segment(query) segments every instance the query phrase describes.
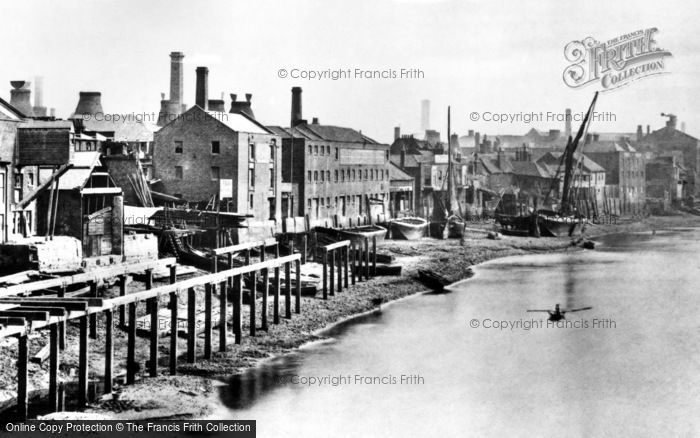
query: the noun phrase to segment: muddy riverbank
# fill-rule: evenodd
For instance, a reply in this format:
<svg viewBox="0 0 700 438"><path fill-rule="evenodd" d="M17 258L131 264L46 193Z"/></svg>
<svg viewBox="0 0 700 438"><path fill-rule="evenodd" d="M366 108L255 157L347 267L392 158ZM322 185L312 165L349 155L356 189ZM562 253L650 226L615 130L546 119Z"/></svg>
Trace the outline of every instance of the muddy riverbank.
<svg viewBox="0 0 700 438"><path fill-rule="evenodd" d="M454 281L471 277L473 266L494 258L550 251L573 251L581 249L571 244L571 239L505 237L500 240L487 239L485 232L471 231L462 240L452 239L444 241L426 238L418 241L385 241L379 247L380 253L393 255L403 269L402 276L376 277L346 289L327 299L302 297L302 315L294 314L291 320L282 318L280 325L270 324L268 331L258 330L258 336L251 338L248 334L247 306L244 306L242 345L235 345L230 335L228 353L215 352L211 361L198 360L196 364L186 364L181 356L178 376L142 377L136 385L126 386L116 385L115 396L98 397L83 413L67 412L52 414L51 418L204 418L213 415L218 405L216 386L222 379L271 357L287 353L306 343L322 339L318 333L324 328L346 318L376 309L378 302L388 302L424 291L425 287L416 280L417 269L434 269ZM696 226L700 224L700 217L687 215L650 218L611 225L590 226L586 234L591 238L605 234L624 232L638 232L673 226ZM4 387L5 396L10 396L16 371L16 344L6 341L0 348L1 358L0 387ZM68 326L68 347L62 356L62 378L70 380L71 369L77 366L77 349L73 351L78 328ZM41 365L31 363L29 371L38 395L46 391L48 362ZM124 366L126 333L115 329L115 360L118 375ZM140 337L137 343L137 358L143 373L148 354L148 340ZM98 380L103 366L100 355L92 354L90 364L91 376ZM164 337L160 345L162 363L161 374L167 373L168 337ZM104 346L104 338L91 341L91 351L100 352ZM472 224L471 229L493 230L493 224ZM37 349L45 342L43 334L33 340ZM179 351L184 351L184 337ZM199 344L200 350L203 342L200 338ZM218 339L216 330L213 339Z"/></svg>

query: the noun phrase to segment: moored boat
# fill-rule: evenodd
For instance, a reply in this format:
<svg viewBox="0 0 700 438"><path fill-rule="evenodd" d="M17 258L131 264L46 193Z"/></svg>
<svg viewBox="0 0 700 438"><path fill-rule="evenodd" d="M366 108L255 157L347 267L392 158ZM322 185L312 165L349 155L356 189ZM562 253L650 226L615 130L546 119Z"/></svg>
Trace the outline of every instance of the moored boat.
<svg viewBox="0 0 700 438"><path fill-rule="evenodd" d="M427 220L417 217L405 217L392 220L388 225L391 227L392 237L396 239L415 240L419 239L424 236L428 225Z"/></svg>
<svg viewBox="0 0 700 438"><path fill-rule="evenodd" d="M418 270L418 278L421 283L435 291L443 291L446 286L449 285L449 280L443 276L433 271L429 270Z"/></svg>
<svg viewBox="0 0 700 438"><path fill-rule="evenodd" d="M362 243L367 239L372 240L376 238L377 242L383 241L387 232L386 228L376 225L367 225L348 228L340 228L318 227L315 228L316 231L323 234L328 235L338 240L349 240L355 243Z"/></svg>

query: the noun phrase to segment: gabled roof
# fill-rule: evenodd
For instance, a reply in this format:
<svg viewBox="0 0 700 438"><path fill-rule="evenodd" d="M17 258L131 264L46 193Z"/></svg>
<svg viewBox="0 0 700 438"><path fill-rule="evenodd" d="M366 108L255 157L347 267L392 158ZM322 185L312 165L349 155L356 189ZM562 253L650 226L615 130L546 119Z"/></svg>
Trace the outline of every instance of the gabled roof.
<svg viewBox="0 0 700 438"><path fill-rule="evenodd" d="M301 138L313 141L324 141L353 143L380 144L380 143L356 130L349 128L327 125L303 123L292 128L288 128L277 126L268 126L267 129L285 138Z"/></svg>
<svg viewBox="0 0 700 438"><path fill-rule="evenodd" d="M17 109L12 105L1 98L0 99L0 119L16 121L20 121L26 117L26 116Z"/></svg>
<svg viewBox="0 0 700 438"><path fill-rule="evenodd" d="M544 166L542 166L535 162L531 161L513 161L509 163L512 167L512 173L516 175L534 176L539 177L545 178L549 178L553 177L549 170Z"/></svg>
<svg viewBox="0 0 700 438"><path fill-rule="evenodd" d="M397 165L390 161L389 173L390 181L411 181L415 179L403 171Z"/></svg>
<svg viewBox="0 0 700 438"><path fill-rule="evenodd" d="M111 138L117 142L148 142L153 141L153 130L142 122L135 120L129 120L129 119L117 121L107 120L97 120L93 117L88 118L84 116L76 116L76 118L82 118L84 130L90 133L99 133Z"/></svg>
<svg viewBox="0 0 700 438"><path fill-rule="evenodd" d="M583 170L593 173L594 172L605 172L604 168L588 157L577 152L574 156L575 160L582 160L581 163ZM552 152L548 152L536 161L540 164L546 164L550 168L553 166L556 170L561 160L563 153L561 152L556 151Z"/></svg>
<svg viewBox="0 0 700 438"><path fill-rule="evenodd" d="M642 138L641 142L645 143L657 141L672 141L678 139L690 139L698 141L698 139L684 132L677 129L666 126L658 130L654 131Z"/></svg>
<svg viewBox="0 0 700 438"><path fill-rule="evenodd" d="M206 111L206 113L219 121L231 129L236 132L241 132L257 134L273 134L273 132L253 118L242 112L231 113L210 111Z"/></svg>
<svg viewBox="0 0 700 438"><path fill-rule="evenodd" d="M622 152L637 152L635 148L627 141L597 141L585 145L586 153Z"/></svg>
<svg viewBox="0 0 700 438"><path fill-rule="evenodd" d="M78 188L82 188L90 177L95 167L100 166L100 152L94 151L90 151L88 152L75 152L71 161L72 167L65 172L59 179L59 190L72 190Z"/></svg>

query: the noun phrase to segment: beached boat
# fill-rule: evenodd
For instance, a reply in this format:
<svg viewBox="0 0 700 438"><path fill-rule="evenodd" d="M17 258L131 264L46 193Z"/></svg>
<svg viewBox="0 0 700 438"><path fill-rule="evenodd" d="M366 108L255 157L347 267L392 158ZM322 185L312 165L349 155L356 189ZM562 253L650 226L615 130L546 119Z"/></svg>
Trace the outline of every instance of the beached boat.
<svg viewBox="0 0 700 438"><path fill-rule="evenodd" d="M418 278L420 282L431 289L435 291L443 291L446 286L450 283L447 278L433 271L429 270L418 270Z"/></svg>
<svg viewBox="0 0 700 438"><path fill-rule="evenodd" d="M392 237L396 239L415 240L419 239L425 235L426 228L428 227L428 223L425 219L417 217L405 217L392 220L388 225L391 227Z"/></svg>
<svg viewBox="0 0 700 438"><path fill-rule="evenodd" d="M355 243L359 243L364 242L366 238L371 242L375 237L378 242L383 241L387 232L386 228L376 225L366 225L357 227L345 228L316 227L315 230L319 233L329 236L337 240L349 240Z"/></svg>
<svg viewBox="0 0 700 438"><path fill-rule="evenodd" d="M556 237L572 236L582 233L587 219L577 212L574 186L573 182L576 178L576 173L579 168L576 156L579 144L588 131L598 95L597 91L575 137L569 139L562 158L551 188L544 198L545 204L550 199L549 195L560 182L559 178L560 172L563 168L564 174L558 211L537 208L522 204L516 196L514 205L505 205L503 195L496 211L496 220L501 226L501 232L505 234Z"/></svg>

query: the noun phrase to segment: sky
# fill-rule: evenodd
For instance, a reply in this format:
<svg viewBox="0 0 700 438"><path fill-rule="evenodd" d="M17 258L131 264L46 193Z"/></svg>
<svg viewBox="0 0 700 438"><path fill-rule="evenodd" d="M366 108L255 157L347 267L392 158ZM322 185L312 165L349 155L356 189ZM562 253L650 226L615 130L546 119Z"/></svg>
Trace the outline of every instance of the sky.
<svg viewBox="0 0 700 438"><path fill-rule="evenodd" d="M452 131L463 135L470 129L489 135L525 133L528 129L563 129L563 123L548 121L501 123L484 120L484 113L561 113L568 107L584 113L597 87L568 88L561 77L568 64L563 52L567 43L589 37L604 41L639 29L657 27L656 43L673 54L665 60L666 74L649 77L600 96L596 110L615 115L592 125L591 130L606 132L634 132L639 124L658 129L665 124L661 112L676 114L689 133L700 138L700 110L696 100L700 93L700 40L697 36L700 4L676 1L570 1L394 0L200 1L22 1L0 2L0 61L0 97L10 101L10 81L44 76L44 106L55 107L58 117L68 118L76 107L79 91L101 91L104 113L158 113L161 92L169 93L170 51L185 52L184 102L194 105L196 66L209 67L209 99L217 99L224 92L229 108L229 93L253 93L253 109L258 120L267 125L289 125L291 86L303 87L303 118L318 117L323 124L352 127L382 142L392 142L394 126L400 126L403 134L420 131L420 101L431 100L430 128L446 133L448 104L452 109ZM423 78L313 80L288 77L293 72L333 69L392 70L399 72L401 68L422 70ZM288 71L287 77L279 78L280 68ZM470 120L473 112L479 113L478 121Z"/></svg>

